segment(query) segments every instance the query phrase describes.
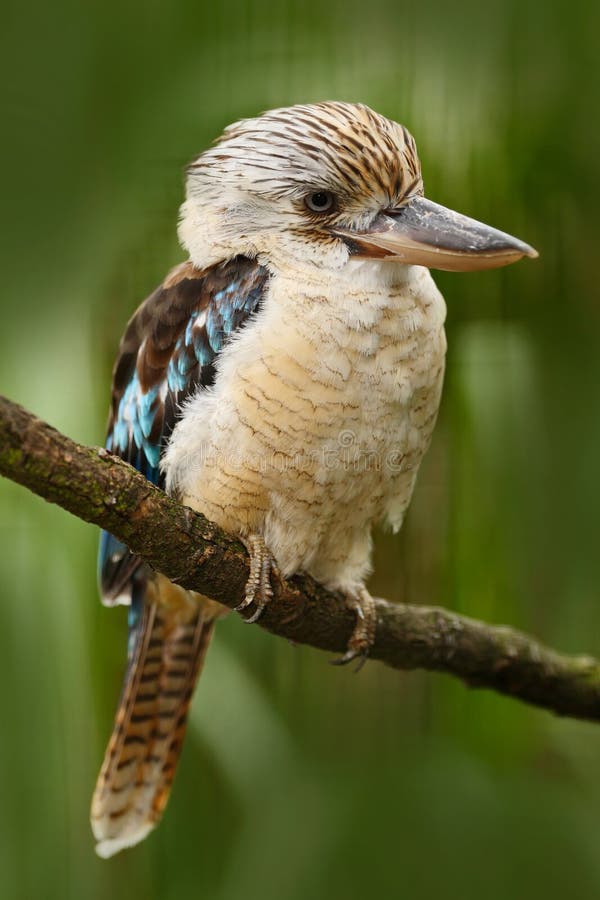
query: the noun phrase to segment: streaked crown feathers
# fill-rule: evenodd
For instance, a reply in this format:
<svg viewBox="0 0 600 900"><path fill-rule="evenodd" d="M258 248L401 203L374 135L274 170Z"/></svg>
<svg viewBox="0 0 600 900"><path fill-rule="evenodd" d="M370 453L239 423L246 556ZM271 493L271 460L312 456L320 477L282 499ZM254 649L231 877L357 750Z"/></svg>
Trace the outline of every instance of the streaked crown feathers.
<svg viewBox="0 0 600 900"><path fill-rule="evenodd" d="M195 179L213 178L217 169L224 176L231 175L244 187L255 186L259 191L276 196L306 190L307 185L317 187L326 186L344 194L381 194L396 202L404 194L422 193L421 170L414 139L405 127L380 115L365 105L340 102L322 102L270 110L255 118L241 120L227 127L214 146L199 156L188 168L188 184L192 192Z"/></svg>

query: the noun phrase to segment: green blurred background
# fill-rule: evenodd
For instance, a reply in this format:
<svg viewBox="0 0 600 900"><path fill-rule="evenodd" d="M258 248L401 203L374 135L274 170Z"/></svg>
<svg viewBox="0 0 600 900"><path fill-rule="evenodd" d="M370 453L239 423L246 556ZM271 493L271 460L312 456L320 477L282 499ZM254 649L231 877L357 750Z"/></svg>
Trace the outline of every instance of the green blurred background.
<svg viewBox="0 0 600 900"><path fill-rule="evenodd" d="M182 167L231 121L269 107L319 99L360 100L407 125L418 140L428 196L515 234L539 247L541 259L491 273L436 276L448 301L449 365L441 419L402 535L378 535L373 590L391 598L442 604L473 616L524 628L565 651L599 653L600 321L598 290L600 11L586 0L469 2L222 2L35 2L3 8L0 53L3 134L0 171L3 212L0 389L81 442L102 443L111 365L120 333L131 311L181 256L174 229L182 191ZM165 822L144 845L106 862L95 858L88 822L89 801L116 705L125 657L125 614L100 608L95 589L96 530L4 481L0 485L0 709L0 897L4 898L280 900L399 897L409 900L593 897L600 896L600 729L544 713L435 675L394 673L372 663L358 675L330 668L324 655L279 641L233 617L220 625L195 702L188 741Z"/></svg>

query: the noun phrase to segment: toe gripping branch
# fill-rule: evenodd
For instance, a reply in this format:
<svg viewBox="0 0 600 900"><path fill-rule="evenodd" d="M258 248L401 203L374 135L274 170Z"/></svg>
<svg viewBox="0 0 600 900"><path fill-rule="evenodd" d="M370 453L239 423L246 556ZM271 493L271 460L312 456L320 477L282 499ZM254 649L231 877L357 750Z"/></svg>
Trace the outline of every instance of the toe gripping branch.
<svg viewBox="0 0 600 900"><path fill-rule="evenodd" d="M332 660L333 665L345 665L356 659L358 660L356 671L360 670L366 661L375 639L377 617L375 600L363 585L355 589L343 591L347 604L356 614L356 623L349 640L346 652L339 658Z"/></svg>
<svg viewBox="0 0 600 900"><path fill-rule="evenodd" d="M272 599L273 593L271 582L271 574L279 575L279 571L275 560L261 536L254 534L241 539L250 555L250 573L246 586L244 600L234 609L240 613L254 603L256 604L256 611L249 617L243 620L248 624L256 622L261 616L266 607Z"/></svg>

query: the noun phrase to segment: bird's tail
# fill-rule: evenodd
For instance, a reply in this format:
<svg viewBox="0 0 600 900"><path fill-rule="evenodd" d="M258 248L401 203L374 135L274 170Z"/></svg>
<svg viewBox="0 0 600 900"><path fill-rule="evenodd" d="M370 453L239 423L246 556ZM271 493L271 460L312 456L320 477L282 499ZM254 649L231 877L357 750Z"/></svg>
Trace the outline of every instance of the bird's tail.
<svg viewBox="0 0 600 900"><path fill-rule="evenodd" d="M99 855L105 858L139 842L158 824L168 799L185 732L190 701L218 615L216 603L201 603L162 576L156 576L142 587L142 596L132 600L133 623L130 632L130 648L129 663L114 726L92 800L91 821Z"/></svg>

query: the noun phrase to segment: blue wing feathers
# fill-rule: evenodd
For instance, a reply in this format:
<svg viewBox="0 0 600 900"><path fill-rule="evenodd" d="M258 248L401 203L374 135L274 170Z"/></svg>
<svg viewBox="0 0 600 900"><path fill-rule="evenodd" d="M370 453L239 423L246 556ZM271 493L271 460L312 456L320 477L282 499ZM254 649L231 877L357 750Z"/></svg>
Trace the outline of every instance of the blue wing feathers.
<svg viewBox="0 0 600 900"><path fill-rule="evenodd" d="M214 362L228 339L260 306L268 279L268 272L254 261L241 257L200 272L189 262L180 267L140 307L130 322L123 338L113 375L113 398L106 443L107 448L133 465L153 483L163 487L160 465L161 454L175 424L182 401L192 393L213 383L215 374ZM140 563L123 544L104 532L100 542L99 573L104 603L130 602Z"/></svg>

